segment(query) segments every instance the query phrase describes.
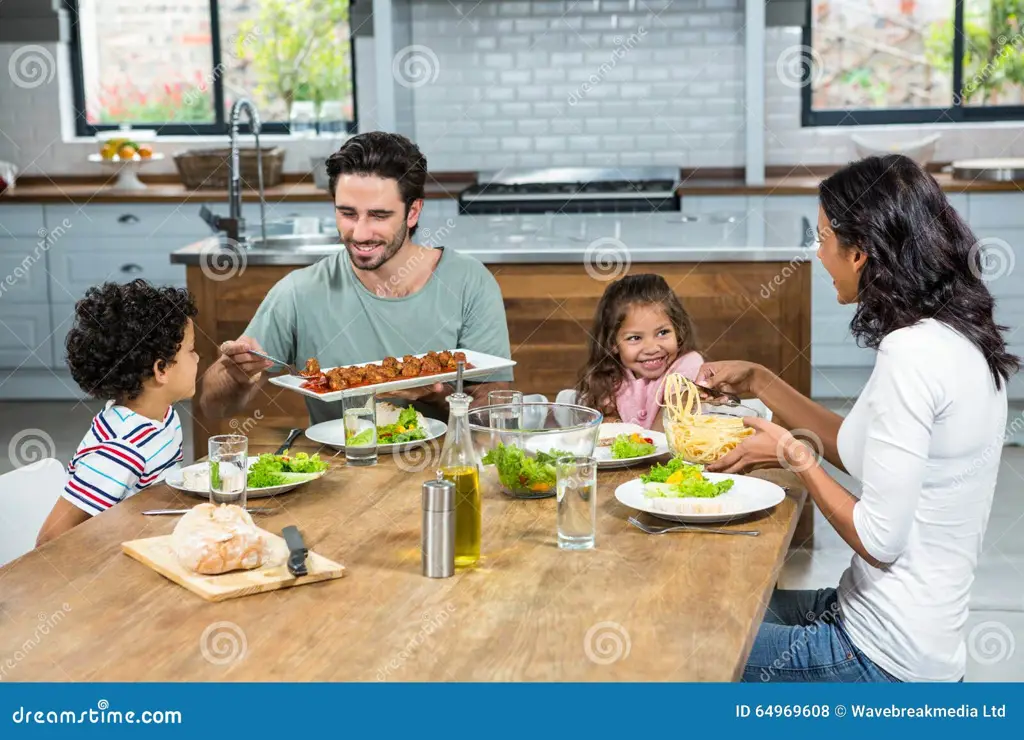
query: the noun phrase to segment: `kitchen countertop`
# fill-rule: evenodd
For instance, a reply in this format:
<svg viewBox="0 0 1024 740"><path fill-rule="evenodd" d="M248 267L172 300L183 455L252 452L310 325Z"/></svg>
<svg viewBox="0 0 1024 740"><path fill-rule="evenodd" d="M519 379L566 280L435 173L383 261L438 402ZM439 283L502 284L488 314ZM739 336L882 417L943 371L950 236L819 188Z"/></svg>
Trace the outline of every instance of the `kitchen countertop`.
<svg viewBox="0 0 1024 740"><path fill-rule="evenodd" d="M192 201L227 201L227 192L220 190L186 190L174 176L163 175L142 179L151 185L147 190L130 192L112 190L104 186L110 179L90 178L24 176L16 187L0 196L0 203L116 203L129 202L178 203ZM678 192L681 196L734 195L816 195L818 184L828 173L811 173L801 168L801 173L768 176L764 185L748 186L740 176L711 171L704 173L697 171L684 173ZM291 175L287 181L266 191L268 202L310 201L328 197L327 193L314 185L309 176ZM476 182L476 174L468 172L442 172L428 177L425 194L427 199L455 199L463 189ZM943 190L950 193L971 192L1024 192L1024 182L1000 182L955 180L947 173L933 173ZM244 201L258 201L257 192L247 189L243 194Z"/></svg>
<svg viewBox="0 0 1024 740"><path fill-rule="evenodd" d="M84 178L65 178L25 177L18 180L16 187L0 195L0 205L7 203L122 203L127 202L146 203L227 202L227 191L214 189L188 190L175 178L141 179L150 185L143 191L118 191L104 186L109 180ZM328 192L315 186L309 176L301 176L265 190L266 200L271 203L303 201L330 200ZM428 176L424 195L428 199L455 199L459 192L475 182L475 175L468 173L439 173L436 179ZM254 190L243 190L243 201L258 202L258 192Z"/></svg>
<svg viewBox="0 0 1024 740"><path fill-rule="evenodd" d="M0 569L5 619L0 635L0 656L22 656L5 664L5 681L730 681L738 680L791 540L805 492L794 474L779 469L751 474L791 488L779 506L726 529L759 529L760 537L648 536L626 523L631 511L614 499L615 486L637 475L635 470L599 471L596 549L568 553L555 547L555 499L513 501L485 483L482 499L482 560L477 567L458 570L452 578L430 579L420 575L420 487L427 474L402 472L391 455L382 455L377 466L357 469L335 462L324 477L280 498L280 510L255 521L269 532L297 524L310 550L346 566L345 578L210 604L120 552L122 541L170 534L178 518L142 516L145 509L190 507L199 501L159 483ZM269 445L250 440L250 454L273 450L288 430L276 429ZM31 640L45 614L60 622L44 639ZM623 655L610 655L607 647L617 645ZM292 449L314 451L309 442Z"/></svg>
<svg viewBox="0 0 1024 740"><path fill-rule="evenodd" d="M764 185L751 186L746 184L741 177L705 177L698 172L692 175L684 175L680 186L677 191L684 199L688 195L746 195L750 196L817 195L819 183L828 175L811 173L768 176ZM1016 181L1006 182L954 180L950 174L938 172L931 173L945 193L978 192L1024 192L1024 181Z"/></svg>
<svg viewBox="0 0 1024 740"><path fill-rule="evenodd" d="M476 258L485 264L524 263L593 263L599 271L604 264L613 266L627 262L800 262L814 257L809 238L810 223L799 214L782 212L764 213L758 218L739 213L708 214L684 222L681 214L675 212L650 214L611 214L519 216L458 216L434 232L417 234L418 242L450 248ZM252 249L246 253L246 265L309 265L339 249L326 246L301 251ZM224 252L219 237L210 237L182 248L171 255L172 264L198 265Z"/></svg>

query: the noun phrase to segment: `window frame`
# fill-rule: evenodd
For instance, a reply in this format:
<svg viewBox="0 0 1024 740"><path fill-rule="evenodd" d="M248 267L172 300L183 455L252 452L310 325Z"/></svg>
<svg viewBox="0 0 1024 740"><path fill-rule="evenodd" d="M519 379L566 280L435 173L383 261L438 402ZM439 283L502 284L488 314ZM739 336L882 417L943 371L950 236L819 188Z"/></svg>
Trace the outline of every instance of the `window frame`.
<svg viewBox="0 0 1024 740"><path fill-rule="evenodd" d="M209 0L210 10L212 65L210 72L212 80L213 101L215 121L210 123L166 123L162 124L128 123L131 129L155 130L158 136L225 136L229 134L229 121L224 109L223 75L214 74L214 70L219 69L222 61L218 0ZM70 23L69 48L76 135L80 137L94 137L98 132L118 130L123 124L92 124L86 120L86 96L77 0L61 0ZM353 134L358 131L358 105L356 83L355 37L350 34L350 71L352 80L351 89L353 109L353 120L347 122L347 133ZM262 121L260 133L290 135L290 122ZM248 121L244 120L239 126L239 132L248 135L251 131ZM350 0L350 8L358 1Z"/></svg>
<svg viewBox="0 0 1024 740"><path fill-rule="evenodd" d="M812 108L812 92L810 58L807 54L801 91L801 123L803 127L848 126L902 124L977 123L998 121L1024 121L1024 105L994 106L964 106L962 97L955 92L963 89L964 19L964 9L963 0L954 0L953 69L952 89L954 99L948 107L845 109L816 110ZM802 29L802 43L805 49L813 50L813 0L808 0L805 23Z"/></svg>

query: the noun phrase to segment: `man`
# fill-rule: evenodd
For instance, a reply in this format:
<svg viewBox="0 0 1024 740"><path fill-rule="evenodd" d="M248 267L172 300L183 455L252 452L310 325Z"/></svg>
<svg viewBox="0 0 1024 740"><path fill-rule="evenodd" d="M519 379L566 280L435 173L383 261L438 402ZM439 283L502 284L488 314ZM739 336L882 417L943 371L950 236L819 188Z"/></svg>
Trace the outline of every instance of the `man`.
<svg viewBox="0 0 1024 740"><path fill-rule="evenodd" d="M427 160L413 142L397 134L374 132L354 136L326 161L338 230L346 249L286 276L269 291L243 335L220 346L222 354L203 376L198 402L206 415L220 417L238 414L256 394L270 363L249 353L253 349L302 367L307 358L315 357L322 367L364 363L434 350L464 348L510 358L509 338L502 297L496 280L479 261L449 249L425 247L412 242L423 204ZM424 414L445 418L444 398L451 390L439 383L388 395L422 403ZM465 386L477 402L485 400L488 390L506 387L513 374L510 369L497 371L482 384ZM312 424L341 417L341 404L306 399Z"/></svg>

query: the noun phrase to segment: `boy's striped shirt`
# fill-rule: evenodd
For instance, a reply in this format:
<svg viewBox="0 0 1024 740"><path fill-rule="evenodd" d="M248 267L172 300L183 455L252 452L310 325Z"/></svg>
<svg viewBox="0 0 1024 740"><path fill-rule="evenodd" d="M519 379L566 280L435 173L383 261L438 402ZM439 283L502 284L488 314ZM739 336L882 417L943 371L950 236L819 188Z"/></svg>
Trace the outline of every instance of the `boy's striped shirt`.
<svg viewBox="0 0 1024 740"><path fill-rule="evenodd" d="M125 407L109 403L95 418L67 468L68 480L62 495L65 499L91 515L100 513L118 502L158 481L183 458L181 423L174 407L170 406L160 422L140 416Z"/></svg>

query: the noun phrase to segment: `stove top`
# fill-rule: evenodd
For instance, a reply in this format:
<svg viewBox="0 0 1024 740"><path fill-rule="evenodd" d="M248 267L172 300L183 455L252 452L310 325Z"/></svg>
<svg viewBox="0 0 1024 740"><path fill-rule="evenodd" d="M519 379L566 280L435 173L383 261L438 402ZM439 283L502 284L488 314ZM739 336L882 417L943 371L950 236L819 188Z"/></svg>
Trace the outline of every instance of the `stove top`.
<svg viewBox="0 0 1024 740"><path fill-rule="evenodd" d="M640 168L614 169L564 168L551 170L507 171L488 177L481 177L481 181L463 191L459 197L461 213L478 214L559 212L645 212L663 210L679 210L679 199L676 193L679 172L670 168Z"/></svg>

